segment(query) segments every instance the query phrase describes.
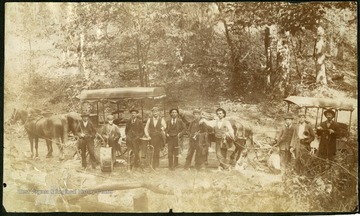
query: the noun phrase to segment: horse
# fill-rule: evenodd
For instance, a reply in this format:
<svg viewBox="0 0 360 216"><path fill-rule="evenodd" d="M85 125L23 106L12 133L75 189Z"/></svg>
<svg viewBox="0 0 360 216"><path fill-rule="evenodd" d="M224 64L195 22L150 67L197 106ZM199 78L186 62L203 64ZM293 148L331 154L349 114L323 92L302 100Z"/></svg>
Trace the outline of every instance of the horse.
<svg viewBox="0 0 360 216"><path fill-rule="evenodd" d="M65 143L67 138L67 134L68 124L66 117L63 115L51 115L50 117L46 117L39 115L29 114L25 122L24 126L29 138L32 153L30 157L34 157L33 146L35 140L36 157L38 157L38 142L39 138L45 139L47 146L48 152L46 158L52 157L53 148L52 147L52 139L54 139L60 151L60 157L59 155L60 160L64 160L64 154L63 147Z"/></svg>
<svg viewBox="0 0 360 216"><path fill-rule="evenodd" d="M13 112L10 118L10 123L13 124L20 120L21 120L22 124L24 124L25 123L27 118L29 114L32 115L39 115L43 112L39 109L31 108L25 109L16 109L14 108Z"/></svg>

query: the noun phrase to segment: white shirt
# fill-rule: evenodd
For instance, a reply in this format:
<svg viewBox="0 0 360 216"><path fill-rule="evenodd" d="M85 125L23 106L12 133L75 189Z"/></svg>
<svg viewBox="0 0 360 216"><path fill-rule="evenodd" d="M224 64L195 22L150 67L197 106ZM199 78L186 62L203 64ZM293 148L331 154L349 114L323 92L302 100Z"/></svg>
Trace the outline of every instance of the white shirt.
<svg viewBox="0 0 360 216"><path fill-rule="evenodd" d="M84 122L83 120L84 127L86 127L88 123L88 121Z"/></svg>
<svg viewBox="0 0 360 216"><path fill-rule="evenodd" d="M303 122L305 123L299 124L298 133L299 140L300 139L304 139L305 138L304 134L305 128L305 124L307 123Z"/></svg>

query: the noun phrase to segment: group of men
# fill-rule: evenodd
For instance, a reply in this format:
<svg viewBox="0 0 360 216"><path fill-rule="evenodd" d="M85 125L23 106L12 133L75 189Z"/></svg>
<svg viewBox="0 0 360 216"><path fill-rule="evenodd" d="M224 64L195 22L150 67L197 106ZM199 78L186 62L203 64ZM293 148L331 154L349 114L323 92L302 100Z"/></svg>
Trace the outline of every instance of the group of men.
<svg viewBox="0 0 360 216"><path fill-rule="evenodd" d="M279 148L280 162L281 172L284 174L290 166L293 157L295 161L295 171L300 174L304 171L304 167L309 157L311 150L311 141L312 143L317 136L319 141L320 140L317 152L317 156L324 159L334 160L336 152L336 141L339 130L338 124L334 121L335 113L332 109L327 109L324 113L326 121L320 123L320 126L316 130L315 134L311 125L306 120L306 113L298 113L298 123L293 123L294 116L289 113L284 116L285 123L282 128L276 141L276 144Z"/></svg>
<svg viewBox="0 0 360 216"><path fill-rule="evenodd" d="M140 167L140 148L142 144L141 139L149 140L149 144L153 146L152 169L159 169L160 152L167 142L168 146L168 167L171 171L179 167L179 163L178 158L180 154L180 140L183 135L188 134L189 138L189 146L185 163L183 169L189 169L194 155L195 155L195 168L200 169L204 167L207 161L208 151L210 144L209 133L214 135L215 148L216 156L219 162L219 170L230 170L234 164L227 160L227 153L229 148L233 145L237 135L229 120L226 119L226 111L220 107L216 110L217 120L208 120L202 117L202 111L197 109L193 110L194 120L187 126L179 117L179 110L176 108L170 109L169 113L171 118L167 121L159 115L159 109L155 107L151 110L153 115L149 118L144 126L141 120L138 116L139 111L135 109L130 110L131 117L126 124L125 130L127 147L132 150L134 160L131 167L136 168ZM301 112L298 116L298 124L293 122L294 117L289 113L284 116L285 123L280 132L276 144L278 147L280 158L281 172L284 174L292 159L290 158L295 158L295 169L300 172L310 151L310 143L314 140L316 135L319 135L320 142L317 156L324 158L333 159L336 151L336 141L338 128L336 123L333 119L336 113L330 109L323 112L327 120L321 123L315 134L311 126L306 120L306 114ZM83 114L78 133L82 159L82 167L86 169L86 150L88 150L93 169L99 164L94 154L94 139L96 132L95 128L89 120L89 114ZM121 136L119 128L113 123L114 117L110 114L107 118L108 123L103 126L101 133L107 145L112 147L112 157L114 162L116 157L116 150L118 147L118 141Z"/></svg>

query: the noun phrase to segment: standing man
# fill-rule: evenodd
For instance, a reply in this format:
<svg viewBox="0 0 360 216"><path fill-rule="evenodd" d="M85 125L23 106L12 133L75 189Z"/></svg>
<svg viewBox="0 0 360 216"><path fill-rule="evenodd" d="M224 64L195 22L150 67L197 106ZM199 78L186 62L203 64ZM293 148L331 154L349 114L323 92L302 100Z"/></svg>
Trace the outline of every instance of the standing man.
<svg viewBox="0 0 360 216"><path fill-rule="evenodd" d="M312 128L310 124L306 122L306 114L302 112L298 114L299 120L299 122L297 126L296 137L297 138L295 142L291 143L294 144L293 148L295 148L295 154L296 158L295 163L295 168L296 172L300 174L305 163L310 152L310 143L315 139L315 135Z"/></svg>
<svg viewBox="0 0 360 216"><path fill-rule="evenodd" d="M128 121L125 128L126 140L126 144L128 148L132 150L132 156L134 156L134 165L133 163L134 168L138 168L140 164L139 149L141 142L140 137L142 137L144 132L144 129L143 124L140 119L137 118L139 111L135 109L132 109L131 111L130 109L131 117Z"/></svg>
<svg viewBox="0 0 360 216"><path fill-rule="evenodd" d="M114 116L112 115L108 115L107 118L107 124L104 125L101 131L101 134L104 139L106 143L109 147L112 147L111 154L112 152L112 160L114 164L116 161L116 154L117 144L119 139L121 135L120 130L113 122L114 120Z"/></svg>
<svg viewBox="0 0 360 216"><path fill-rule="evenodd" d="M294 144L295 140L294 137L297 137L296 131L297 127L293 124L293 117L291 113L288 113L284 116L285 124L281 129L280 133L277 139L277 144L279 148L281 174L284 176L290 164L291 160L291 154L293 154L295 143Z"/></svg>
<svg viewBox="0 0 360 216"><path fill-rule="evenodd" d="M196 109L193 112L193 114L195 119L191 122L190 123L188 128L189 140L189 147L184 168L186 170L188 170L191 164L192 159L195 152L195 167L198 171L199 170L205 161L206 153L208 146L209 146L208 141L207 126L204 124L200 124L201 113L200 110Z"/></svg>
<svg viewBox="0 0 360 216"><path fill-rule="evenodd" d="M166 126L166 135L168 146L168 152L169 168L170 170L174 170L178 165L179 145L179 140L186 131L186 127L182 120L178 118L177 119L179 111L176 108L170 109L169 114L170 112L171 119L167 121Z"/></svg>
<svg viewBox="0 0 360 216"><path fill-rule="evenodd" d="M331 109L329 109L324 112L324 114L327 119L326 121L322 122L318 128L317 129L317 133L320 137L320 140L318 152L318 156L322 158L327 159L333 160L335 156L336 152L336 141L339 129L339 128L338 124L332 119L335 117L335 113L336 112Z"/></svg>
<svg viewBox="0 0 360 216"><path fill-rule="evenodd" d="M86 170L86 151L88 150L89 152L92 168L95 169L98 162L96 158L95 159L94 148L94 140L96 133L96 131L93 125L89 119L89 115L88 113L84 113L80 116L82 117L82 121L80 123L78 128L77 129L77 134L79 138L78 143L78 145L81 151L82 163L82 168Z"/></svg>
<svg viewBox="0 0 360 216"><path fill-rule="evenodd" d="M154 148L154 153L152 163L153 169L159 168L160 150L160 149L164 147L165 143L164 144L163 134L165 130L166 126L166 122L163 118L159 116L159 109L155 106L152 110L152 117L149 118L146 123L144 130L145 136L151 138L150 143Z"/></svg>
<svg viewBox="0 0 360 216"><path fill-rule="evenodd" d="M216 115L218 116L218 120L213 121L215 122L210 122L204 119L203 121L214 129L216 148L216 154L217 158L220 163L218 170L224 169L231 170L231 167L226 158L227 156L227 152L228 148L230 148L234 139L234 131L231 124L228 120L225 119L226 115L226 111L222 108L218 108L216 111Z"/></svg>

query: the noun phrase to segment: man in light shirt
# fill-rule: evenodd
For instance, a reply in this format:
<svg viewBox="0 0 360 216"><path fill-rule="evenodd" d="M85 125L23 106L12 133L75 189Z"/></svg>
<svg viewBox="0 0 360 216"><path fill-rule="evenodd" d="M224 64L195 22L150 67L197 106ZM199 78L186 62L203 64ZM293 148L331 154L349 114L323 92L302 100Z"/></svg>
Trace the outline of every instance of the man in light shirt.
<svg viewBox="0 0 360 216"><path fill-rule="evenodd" d="M165 120L161 117L159 115L159 109L155 106L152 110L152 115L147 121L144 130L145 136L151 138L150 143L154 148L154 152L153 156L152 165L153 169L159 168L160 149L164 147L165 143L164 144L164 139L166 124Z"/></svg>
<svg viewBox="0 0 360 216"><path fill-rule="evenodd" d="M200 125L203 121L206 125L213 127L215 135L216 151L216 155L218 160L220 164L219 166L219 170L223 169L227 170L231 170L231 167L226 158L227 156L227 152L228 148L230 148L234 139L234 131L232 127L230 122L226 119L225 120L226 115L226 111L222 108L218 108L216 111L216 115L218 116L218 120L212 121L208 121L204 119L200 120Z"/></svg>
<svg viewBox="0 0 360 216"><path fill-rule="evenodd" d="M308 123L306 121L306 115L303 111L298 114L299 121L297 127L297 137L298 139L294 143L296 160L295 158L295 169L297 173L301 174L303 168L308 156L309 156L310 150L310 143L315 139L315 135L313 131L312 126Z"/></svg>

